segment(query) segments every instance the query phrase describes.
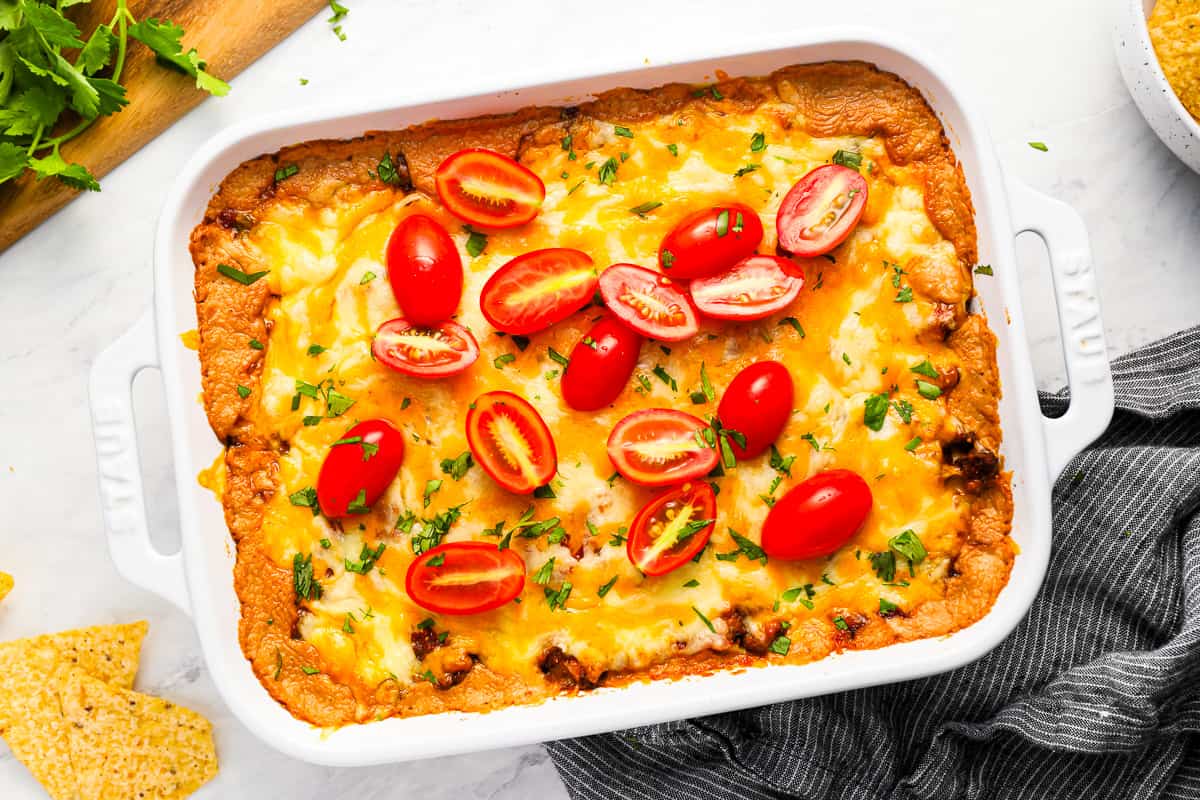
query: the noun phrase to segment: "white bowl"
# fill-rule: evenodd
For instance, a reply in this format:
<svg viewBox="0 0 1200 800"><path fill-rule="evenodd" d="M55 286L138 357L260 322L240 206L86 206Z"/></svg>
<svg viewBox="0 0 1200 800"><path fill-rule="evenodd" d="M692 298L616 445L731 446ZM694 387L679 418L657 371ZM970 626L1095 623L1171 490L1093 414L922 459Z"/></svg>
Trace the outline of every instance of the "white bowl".
<svg viewBox="0 0 1200 800"><path fill-rule="evenodd" d="M1147 25L1147 21L1156 0L1118 0L1113 36L1117 59L1125 82L1140 112L1157 135L1172 152L1193 170L1200 173L1200 125L1188 112L1167 80L1152 46Z"/></svg>

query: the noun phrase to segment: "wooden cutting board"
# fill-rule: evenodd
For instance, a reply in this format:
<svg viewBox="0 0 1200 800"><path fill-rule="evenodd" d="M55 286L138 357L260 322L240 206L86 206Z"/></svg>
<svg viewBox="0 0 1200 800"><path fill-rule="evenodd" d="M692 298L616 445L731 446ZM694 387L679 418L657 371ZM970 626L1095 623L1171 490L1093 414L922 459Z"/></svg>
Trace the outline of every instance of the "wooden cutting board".
<svg viewBox="0 0 1200 800"><path fill-rule="evenodd" d="M207 61L210 73L229 81L323 7L328 8L328 0L131 0L129 7L137 18L171 19L185 28L184 49L195 47ZM130 104L114 115L98 119L89 129L63 146L60 153L67 161L83 163L100 179L209 95L195 88L193 78L157 64L149 49L130 38L129 53L121 81L127 88ZM79 194L55 179L36 181L30 173L0 187L0 253ZM100 22L111 20L116 0L94 0L89 4L72 8L74 19L86 35Z"/></svg>

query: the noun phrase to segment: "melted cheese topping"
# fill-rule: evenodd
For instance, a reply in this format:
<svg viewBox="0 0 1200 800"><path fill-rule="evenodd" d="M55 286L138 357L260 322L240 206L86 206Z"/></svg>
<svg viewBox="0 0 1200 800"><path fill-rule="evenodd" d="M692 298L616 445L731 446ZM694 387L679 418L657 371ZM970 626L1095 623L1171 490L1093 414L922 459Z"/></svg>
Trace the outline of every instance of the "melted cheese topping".
<svg viewBox="0 0 1200 800"><path fill-rule="evenodd" d="M957 549L969 511L942 482L937 433L947 421L945 401L920 397L910 367L927 359L946 369L958 360L943 344L918 339L935 307L918 294L911 303L896 301L905 279L894 267L914 258L957 258L926 216L919 174L890 162L880 141L855 138L814 139L779 122L787 116L766 106L751 114L682 121L667 117L631 127L632 139L598 123L583 149L537 148L522 157L547 185L541 216L521 229L491 235L481 256L468 256L464 227L427 196L368 190L334 204L279 204L247 237L270 271L275 303L255 421L289 444L279 460L279 490L270 501L264 522L266 547L277 563L289 569L294 553L311 554L325 592L302 617L299 633L318 648L335 679L371 686L390 676L403 684L426 679L437 658L418 659L409 638L424 619L491 669L541 686L536 657L553 644L595 671L641 669L679 654L730 648L722 614L737 607L752 631L771 620L828 622L843 612L878 613L881 598L905 611L941 594L949 557ZM809 272L805 289L789 309L761 322L734 324L705 321L695 340L666 347L645 343L636 373L613 407L593 413L573 412L560 399L560 365L548 357L548 347L567 355L597 314L593 307L533 337L524 351L490 328L479 309L479 291L489 275L514 256L543 246L576 247L592 255L599 270L616 261L655 266L658 244L679 219L698 208L735 200L759 209L766 232L761 252L774 252L776 209L793 183L841 149L861 152L871 194L863 221L847 243ZM716 403L692 404L703 364L719 396L739 370L762 358L782 361L794 376L797 407L777 446L794 460L787 475L772 468L767 455L743 462L719 480L718 525L701 559L662 577L644 578L627 559L622 538L636 511L656 493L612 476L604 441L619 418L643 407L668 406L702 416L716 412ZM415 211L431 214L453 233L465 265L465 290L457 320L474 332L483 352L473 368L450 379L418 380L394 373L372 360L369 343L377 326L400 313L386 278L385 245L398 220ZM445 541L488 540L489 529L509 530L532 504L535 520L559 518L565 539L513 537L512 546L527 562L529 579L520 601L481 615L438 618L411 602L403 587L412 541L440 514L462 505ZM770 496L778 497L807 476L834 467L853 469L870 482L876 504L863 530L829 559L764 565L739 555L731 529L757 543ZM559 460L553 500L513 496L497 486L477 465L456 481L439 464L468 450L463 424L468 405L479 393L500 389L519 393L536 406L556 438ZM355 420L386 418L408 437L403 468L370 514L333 524L288 500L290 494L314 485L324 456ZM901 558L896 580L885 584L870 566L868 554L887 550L890 536L915 531L930 554L912 576ZM891 410L879 432L863 425L866 398L887 391L913 407L911 424ZM332 386L355 404L339 417L327 418L323 401L297 395L297 381ZM387 547L367 575L347 570L346 563L382 541ZM544 592L568 583L572 591L559 608L552 608ZM611 187L598 180L598 168L611 157L619 164ZM553 558L548 587L533 583L533 574ZM629 209L649 201L663 205L640 217ZM751 136L764 133L767 149L751 152ZM677 390L653 374L658 367L676 380ZM439 490L426 495L430 479L442 480Z"/></svg>

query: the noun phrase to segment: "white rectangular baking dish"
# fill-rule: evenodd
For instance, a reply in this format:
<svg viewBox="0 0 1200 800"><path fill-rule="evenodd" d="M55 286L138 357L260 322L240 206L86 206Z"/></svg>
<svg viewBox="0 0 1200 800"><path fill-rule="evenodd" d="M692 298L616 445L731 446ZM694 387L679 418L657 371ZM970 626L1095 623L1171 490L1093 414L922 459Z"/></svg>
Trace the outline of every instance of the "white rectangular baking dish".
<svg viewBox="0 0 1200 800"><path fill-rule="evenodd" d="M453 99L429 97L397 107L386 102L304 110L236 126L214 137L179 174L162 212L154 247L155 307L97 358L91 374L91 401L104 519L112 556L125 578L167 599L193 617L212 678L231 710L264 741L297 758L328 765L361 765L417 759L571 737L916 678L944 671L981 657L1000 642L1024 616L1042 582L1051 549L1050 489L1069 459L1104 430L1112 414L1113 393L1086 233L1080 218L1066 206L1003 177L985 127L945 72L911 45L883 32L841 28L771 36L650 68L628 58L600 76L559 75L518 86L496 86ZM980 300L999 339L1005 462L1013 474L1015 507L1013 537L1021 549L1010 580L989 614L974 626L947 637L840 655L803 666L775 666L610 689L482 714L453 713L384 721L326 732L294 719L263 690L237 645L238 602L232 584L234 553L218 502L195 481L221 450L199 402L200 374L196 353L184 347L178 334L196 327L188 238L220 180L243 161L298 141L355 136L372 129L393 129L432 119L511 111L531 104L576 104L594 92L620 86L651 87L672 81L707 82L720 70L730 75L761 75L791 63L862 59L894 72L922 91L940 116L966 174L976 206L981 260L994 266L994 277L977 280ZM1048 243L1073 401L1066 416L1051 421L1040 414L1025 335L1014 253L1014 235L1027 229L1039 233ZM166 556L153 550L148 537L130 394L133 376L146 366L160 368L165 385L178 483L182 550Z"/></svg>

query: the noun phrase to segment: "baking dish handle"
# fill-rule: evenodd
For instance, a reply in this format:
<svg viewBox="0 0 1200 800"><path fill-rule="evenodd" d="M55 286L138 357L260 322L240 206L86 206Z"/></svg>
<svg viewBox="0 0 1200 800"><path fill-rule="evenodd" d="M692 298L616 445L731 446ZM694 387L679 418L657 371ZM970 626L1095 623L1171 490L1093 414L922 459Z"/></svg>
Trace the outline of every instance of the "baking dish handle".
<svg viewBox="0 0 1200 800"><path fill-rule="evenodd" d="M1072 458L1103 433L1111 420L1114 409L1114 390L1099 303L1097 284L1086 227L1078 213L1068 205L1038 192L1019 181L1009 178L1008 183L1015 233L1033 232L1042 238L1048 251L1070 394L1069 408L1062 417L1043 419L1050 479L1055 482Z"/></svg>
<svg viewBox="0 0 1200 800"><path fill-rule="evenodd" d="M111 556L120 574L133 583L168 600L182 611L191 614L181 554L163 555L154 548L149 536L132 401L132 384L136 375L145 368L158 366L158 361L153 312L148 309L133 326L97 356L90 373L89 390L93 431L97 455L102 514Z"/></svg>

